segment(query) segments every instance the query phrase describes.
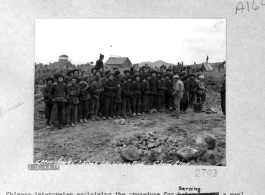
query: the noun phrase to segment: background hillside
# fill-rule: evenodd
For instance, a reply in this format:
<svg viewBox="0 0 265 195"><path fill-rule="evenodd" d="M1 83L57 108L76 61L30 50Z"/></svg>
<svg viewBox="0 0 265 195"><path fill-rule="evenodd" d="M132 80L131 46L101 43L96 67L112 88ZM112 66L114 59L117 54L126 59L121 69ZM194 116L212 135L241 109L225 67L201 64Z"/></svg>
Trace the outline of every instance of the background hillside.
<svg viewBox="0 0 265 195"><path fill-rule="evenodd" d="M163 65L163 64L167 66L173 65L171 66L175 65L175 64L164 62L163 60L159 60L154 62L147 61L149 62L143 62L139 63L139 67L141 67L145 65L146 64L150 65L148 66L151 67L159 67Z"/></svg>

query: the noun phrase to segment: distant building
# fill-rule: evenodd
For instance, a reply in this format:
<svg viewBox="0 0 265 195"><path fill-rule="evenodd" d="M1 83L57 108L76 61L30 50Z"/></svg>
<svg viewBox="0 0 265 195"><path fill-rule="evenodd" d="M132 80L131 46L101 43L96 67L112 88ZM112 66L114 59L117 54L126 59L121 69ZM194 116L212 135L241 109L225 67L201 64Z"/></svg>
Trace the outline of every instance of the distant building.
<svg viewBox="0 0 265 195"><path fill-rule="evenodd" d="M59 57L59 61L57 62L55 62L50 65L50 69L55 69L66 70L75 68L75 66L71 63L72 62L68 60L68 56L64 54L65 55L60 55Z"/></svg>
<svg viewBox="0 0 265 195"><path fill-rule="evenodd" d="M68 62L68 56L64 54L65 55L60 55L59 58L59 62Z"/></svg>
<svg viewBox="0 0 265 195"><path fill-rule="evenodd" d="M110 70L114 69L112 68L125 69L130 69L132 66L132 64L128 57L110 57L105 63L105 69Z"/></svg>

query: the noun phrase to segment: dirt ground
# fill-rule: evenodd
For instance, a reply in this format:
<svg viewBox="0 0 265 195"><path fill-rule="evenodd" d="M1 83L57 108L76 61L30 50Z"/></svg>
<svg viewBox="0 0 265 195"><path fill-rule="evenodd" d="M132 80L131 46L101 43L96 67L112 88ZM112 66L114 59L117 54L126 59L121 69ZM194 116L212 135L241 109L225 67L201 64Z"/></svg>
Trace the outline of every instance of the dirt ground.
<svg viewBox="0 0 265 195"><path fill-rule="evenodd" d="M34 162L37 160L58 160L62 157L66 160L71 158L76 160L117 162L123 160L120 156L120 148L116 146L117 140L124 140L135 136L135 135L152 133L160 136L168 136L182 139L183 140L193 136L203 135L210 135L214 136L216 142L216 146L214 150L223 159L225 158L226 138L225 117L220 113L208 113L204 112L196 113L190 107L185 114L181 114L180 119L176 119L172 118L168 110L164 113L157 112L153 114L127 118L124 125L115 124L112 120L89 121L88 123L78 123L76 127L65 127L62 129L54 129L52 130L46 129L43 115L35 116L34 133ZM220 110L220 103L219 94L212 93L211 97L216 109ZM38 109L43 108L43 103L35 108ZM192 164L199 164L199 162L192 161ZM127 147L124 143L121 148Z"/></svg>

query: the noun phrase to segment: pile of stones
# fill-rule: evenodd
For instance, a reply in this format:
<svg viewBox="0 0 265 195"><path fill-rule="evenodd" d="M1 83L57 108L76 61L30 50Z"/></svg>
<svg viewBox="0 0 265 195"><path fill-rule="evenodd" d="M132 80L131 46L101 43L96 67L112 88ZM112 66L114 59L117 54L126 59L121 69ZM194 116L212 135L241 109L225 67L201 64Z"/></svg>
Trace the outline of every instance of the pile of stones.
<svg viewBox="0 0 265 195"><path fill-rule="evenodd" d="M218 165L222 159L221 155L214 151L216 144L215 138L211 135L198 136L188 137L187 138L181 135L169 135L171 136L164 135L160 135L154 132L150 132L148 133L136 134L132 137L117 140L113 143L122 160L126 162L135 162L135 161L144 163L157 162L166 162L173 163L178 161L185 162L189 162L193 164ZM224 166L224 163L220 164Z"/></svg>

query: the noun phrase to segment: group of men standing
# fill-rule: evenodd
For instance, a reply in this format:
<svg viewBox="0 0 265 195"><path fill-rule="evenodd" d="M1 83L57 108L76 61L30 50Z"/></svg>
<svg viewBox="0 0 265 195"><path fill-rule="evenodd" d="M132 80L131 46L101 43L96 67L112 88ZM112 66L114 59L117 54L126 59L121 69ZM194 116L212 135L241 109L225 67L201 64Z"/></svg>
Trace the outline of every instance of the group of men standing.
<svg viewBox="0 0 265 195"><path fill-rule="evenodd" d="M117 68L112 71L104 71L103 62L104 56L100 54L100 59L96 62L96 66L90 72L75 70L68 71L66 75L56 74L52 77L46 79L47 84L43 89L43 93L45 105L45 116L48 129L56 125L61 128L65 125L74 127L78 122L82 123L86 123L90 120L103 120L123 117L123 118L139 116L143 114L149 114L157 111L164 112L166 108L171 110L175 109L172 116L178 119L181 112L184 114L188 106L198 103L203 103L205 100L205 87L203 75L195 76L184 71L180 73L176 72L163 66L157 71L147 67L140 68L139 71L132 68L129 70L124 70L123 75Z"/></svg>

